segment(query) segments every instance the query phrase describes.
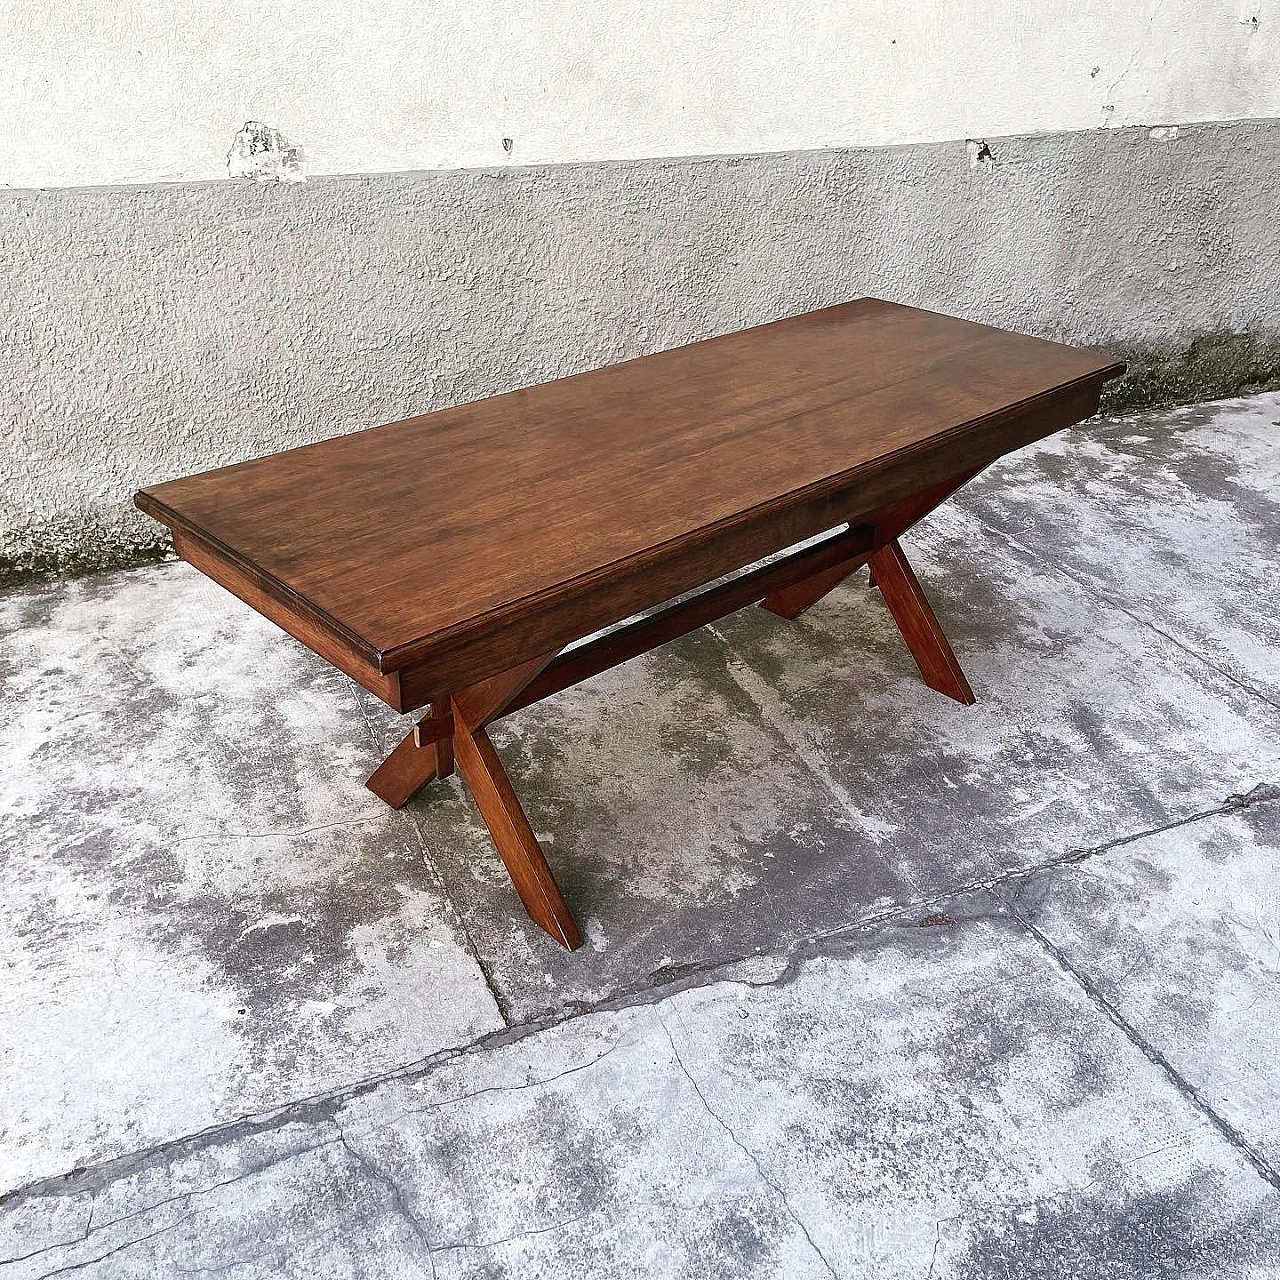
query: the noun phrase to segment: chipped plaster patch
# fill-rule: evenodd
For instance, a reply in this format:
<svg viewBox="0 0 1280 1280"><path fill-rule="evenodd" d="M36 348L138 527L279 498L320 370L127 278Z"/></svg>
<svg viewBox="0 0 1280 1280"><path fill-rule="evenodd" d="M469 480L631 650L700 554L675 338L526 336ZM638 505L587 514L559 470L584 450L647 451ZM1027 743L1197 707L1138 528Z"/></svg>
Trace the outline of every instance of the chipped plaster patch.
<svg viewBox="0 0 1280 1280"><path fill-rule="evenodd" d="M989 172L994 166L994 156L986 140L967 139L966 144L971 169L976 169L981 165Z"/></svg>
<svg viewBox="0 0 1280 1280"><path fill-rule="evenodd" d="M280 131L262 122L247 121L234 138L227 158L228 176L266 183L301 183L306 181L302 149L289 141Z"/></svg>

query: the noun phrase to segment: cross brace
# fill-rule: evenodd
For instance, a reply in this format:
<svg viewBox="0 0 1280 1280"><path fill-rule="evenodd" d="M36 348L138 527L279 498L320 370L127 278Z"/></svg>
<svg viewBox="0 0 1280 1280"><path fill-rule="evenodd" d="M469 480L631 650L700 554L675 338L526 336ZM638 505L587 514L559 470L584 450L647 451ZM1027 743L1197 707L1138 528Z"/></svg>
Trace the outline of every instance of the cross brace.
<svg viewBox="0 0 1280 1280"><path fill-rule="evenodd" d="M975 696L897 540L901 534L978 473L971 471L881 510L835 535L626 625L564 653L550 651L429 705L424 716L367 780L366 786L393 808L404 806L433 778L447 778L457 765L530 918L570 951L582 945L581 935L486 731L487 724L753 603L792 621L866 563L927 685L968 706Z"/></svg>

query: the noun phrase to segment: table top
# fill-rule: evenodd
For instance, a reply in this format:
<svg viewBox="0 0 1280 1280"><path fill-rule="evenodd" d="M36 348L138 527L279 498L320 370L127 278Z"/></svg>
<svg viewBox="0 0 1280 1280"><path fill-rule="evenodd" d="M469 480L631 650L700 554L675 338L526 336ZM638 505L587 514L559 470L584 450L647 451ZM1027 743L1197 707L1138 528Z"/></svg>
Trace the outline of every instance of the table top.
<svg viewBox="0 0 1280 1280"><path fill-rule="evenodd" d="M429 654L434 643L475 632L516 609L673 555L756 511L776 511L921 450L1012 409L1075 386L1100 383L1124 369L1114 358L875 299L862 299L638 359L150 487L135 498L141 508L178 531L195 535L283 599L317 616L384 672Z"/></svg>

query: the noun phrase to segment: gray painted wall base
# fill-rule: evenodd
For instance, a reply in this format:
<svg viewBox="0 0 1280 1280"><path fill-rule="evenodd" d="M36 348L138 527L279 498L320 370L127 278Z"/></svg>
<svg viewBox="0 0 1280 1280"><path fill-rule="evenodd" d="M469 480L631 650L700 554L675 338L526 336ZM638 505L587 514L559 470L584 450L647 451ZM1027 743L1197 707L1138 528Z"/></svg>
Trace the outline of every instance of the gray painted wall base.
<svg viewBox="0 0 1280 1280"><path fill-rule="evenodd" d="M664 348L868 293L1057 339L1108 346L1133 358L1135 370L1108 400L1112 409L1233 394L1280 380L1280 257L1274 251L1274 210L1280 206L1280 121L1181 126L1172 140L1140 129L988 139L995 163L972 168L965 143L771 155L319 179L298 187L221 183L0 194L0 253L9 286L0 298L0 330L6 338L0 497L0 563L13 573L101 565L157 553L156 529L128 505L137 486Z"/></svg>

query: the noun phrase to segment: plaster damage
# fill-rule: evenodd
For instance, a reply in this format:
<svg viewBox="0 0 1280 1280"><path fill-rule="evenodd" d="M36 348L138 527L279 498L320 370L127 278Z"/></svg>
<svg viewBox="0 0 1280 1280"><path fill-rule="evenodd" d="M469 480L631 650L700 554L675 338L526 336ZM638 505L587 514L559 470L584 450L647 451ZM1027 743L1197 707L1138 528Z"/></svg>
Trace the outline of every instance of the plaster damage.
<svg viewBox="0 0 1280 1280"><path fill-rule="evenodd" d="M994 166L994 157L986 141L981 141L969 139L966 144L971 169L975 169L982 165L989 173Z"/></svg>
<svg viewBox="0 0 1280 1280"><path fill-rule="evenodd" d="M956 145L318 180L297 184L242 182L129 190L0 192L0 262L11 285L0 297L7 377L0 389L0 566L16 571L91 566L157 550L160 531L129 505L141 485L528 384L868 293L1049 337L1111 347L1132 361L1129 377L1107 391L1110 408L1234 394L1280 377L1280 273L1270 212L1280 205L1280 125L1256 123L1182 127L1176 146L1151 140L1147 129L987 140L1000 162L976 180ZM1221 198L1238 187L1254 193L1248 202Z"/></svg>
<svg viewBox="0 0 1280 1280"><path fill-rule="evenodd" d="M246 178L256 182L289 184L305 182L304 157L301 149L288 141L278 130L258 121L247 121L241 130L236 133L227 156L227 171L230 178Z"/></svg>

